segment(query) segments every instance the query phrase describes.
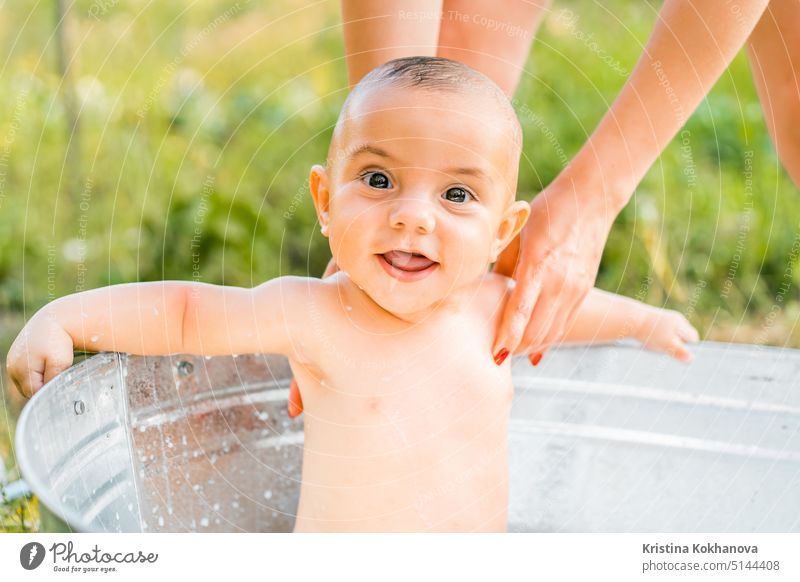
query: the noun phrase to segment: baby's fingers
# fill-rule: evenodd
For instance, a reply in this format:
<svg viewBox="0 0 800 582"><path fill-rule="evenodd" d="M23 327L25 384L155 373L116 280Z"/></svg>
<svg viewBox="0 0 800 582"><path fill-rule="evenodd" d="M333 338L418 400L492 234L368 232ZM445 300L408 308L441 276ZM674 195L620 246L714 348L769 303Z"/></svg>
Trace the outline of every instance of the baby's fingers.
<svg viewBox="0 0 800 582"><path fill-rule="evenodd" d="M44 385L43 371L44 363L40 358L37 362L30 361L26 362L21 362L17 360L8 364L8 374L17 389L25 398L29 398Z"/></svg>
<svg viewBox="0 0 800 582"><path fill-rule="evenodd" d="M68 369L72 365L73 359L73 353L70 345L70 350L62 354L48 356L45 361L45 369L43 377L43 384L47 383L60 373Z"/></svg>
<svg viewBox="0 0 800 582"><path fill-rule="evenodd" d="M679 334L682 340L686 342L693 343L700 341L700 337L697 329L687 322L684 327L680 330Z"/></svg>
<svg viewBox="0 0 800 582"><path fill-rule="evenodd" d="M674 340L667 349L667 353L676 359L685 363L689 363L693 360L693 356L682 340Z"/></svg>

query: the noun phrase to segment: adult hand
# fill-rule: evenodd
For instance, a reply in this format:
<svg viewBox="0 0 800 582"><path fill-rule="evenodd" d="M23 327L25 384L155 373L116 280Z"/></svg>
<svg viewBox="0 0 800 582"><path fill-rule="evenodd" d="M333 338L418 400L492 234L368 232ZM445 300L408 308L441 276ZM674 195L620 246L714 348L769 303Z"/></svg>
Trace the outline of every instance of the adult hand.
<svg viewBox="0 0 800 582"><path fill-rule="evenodd" d="M288 414L290 418L300 415L303 411L303 403L299 387L294 377L292 377L290 383L290 388L288 404ZM328 264L324 273L323 274L323 278L327 277L335 273L339 270L338 267L333 259L331 259Z"/></svg>
<svg viewBox="0 0 800 582"><path fill-rule="evenodd" d="M505 275L514 275L517 283L504 311L493 351L496 361L501 362L511 353L533 350L530 361L537 363L544 348L561 337L595 279L600 258L613 219L627 202L641 178L709 90L750 34L767 6L767 0L755 0L737 5L737 11L718 3L703 3L665 0L646 48L620 93L588 141L559 176L532 204L532 214L516 245L508 249L498 262L496 270Z"/></svg>
<svg viewBox="0 0 800 582"><path fill-rule="evenodd" d="M581 195L570 182L565 188L557 180L532 200L529 220L519 236L502 253L495 265L494 271L513 278L517 281L504 309L492 352L498 365L511 353L528 353L532 363L536 365L548 347L559 340L564 334L589 290L593 287L602 253L616 212L603 210L603 196L596 192Z"/></svg>

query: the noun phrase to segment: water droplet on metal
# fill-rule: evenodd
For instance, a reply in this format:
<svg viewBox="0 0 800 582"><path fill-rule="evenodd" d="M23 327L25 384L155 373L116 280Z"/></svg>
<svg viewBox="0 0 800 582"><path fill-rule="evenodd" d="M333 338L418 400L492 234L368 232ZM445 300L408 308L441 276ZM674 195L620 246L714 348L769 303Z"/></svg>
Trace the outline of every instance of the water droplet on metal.
<svg viewBox="0 0 800 582"><path fill-rule="evenodd" d="M193 365L191 362L183 360L178 363L177 368L179 375L185 377L189 375L193 372Z"/></svg>

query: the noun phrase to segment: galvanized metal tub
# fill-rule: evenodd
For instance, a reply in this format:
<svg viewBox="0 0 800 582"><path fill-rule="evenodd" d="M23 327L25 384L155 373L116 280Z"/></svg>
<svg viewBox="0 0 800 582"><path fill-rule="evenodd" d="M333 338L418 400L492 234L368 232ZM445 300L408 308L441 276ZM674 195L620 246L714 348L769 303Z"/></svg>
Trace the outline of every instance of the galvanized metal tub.
<svg viewBox="0 0 800 582"><path fill-rule="evenodd" d="M535 369L523 358L514 360L515 397L510 426L510 531L587 532L798 532L800 523L800 351L705 342L694 347L695 361L688 366L629 344L553 349ZM88 359L55 378L28 403L18 424L16 445L21 472L45 506L71 529L81 531L291 531L298 498L302 455L302 419L289 419L286 413L290 372L286 359L266 354L208 358L186 355L144 357L104 352Z"/></svg>

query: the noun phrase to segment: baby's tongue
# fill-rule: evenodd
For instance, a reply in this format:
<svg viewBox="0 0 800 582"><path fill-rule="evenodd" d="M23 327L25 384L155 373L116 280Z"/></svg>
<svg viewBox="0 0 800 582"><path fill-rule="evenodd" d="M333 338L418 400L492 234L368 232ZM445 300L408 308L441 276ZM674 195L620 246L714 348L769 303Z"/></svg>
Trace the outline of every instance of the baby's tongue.
<svg viewBox="0 0 800 582"><path fill-rule="evenodd" d="M388 262L394 266L401 269L411 271L418 271L429 267L435 262L423 256L415 255L411 253L400 251L390 251L383 255Z"/></svg>

